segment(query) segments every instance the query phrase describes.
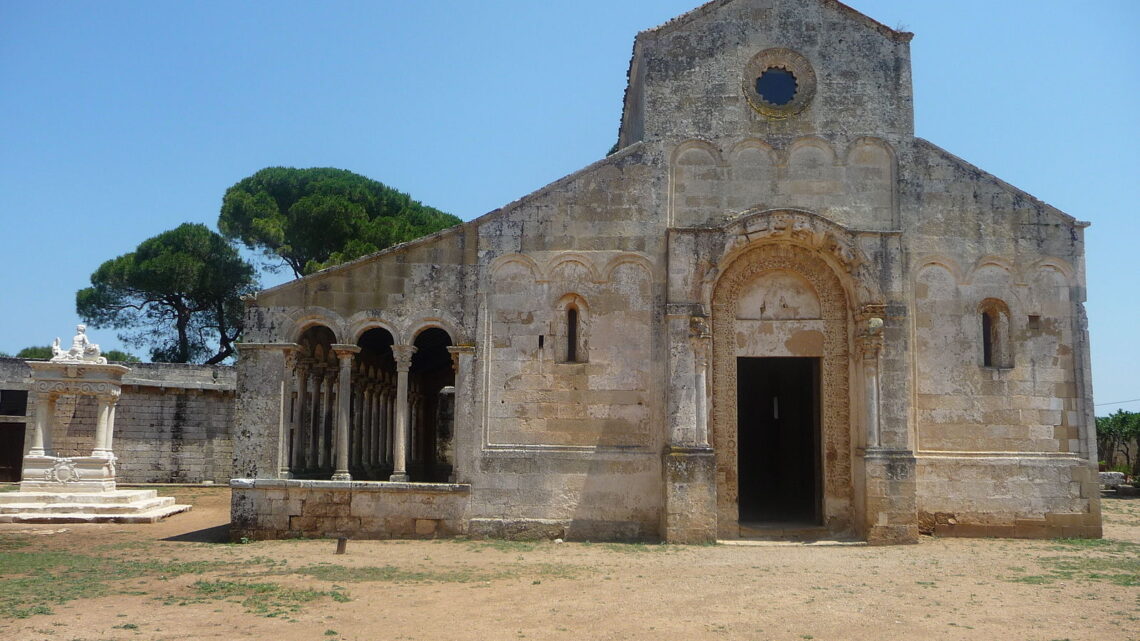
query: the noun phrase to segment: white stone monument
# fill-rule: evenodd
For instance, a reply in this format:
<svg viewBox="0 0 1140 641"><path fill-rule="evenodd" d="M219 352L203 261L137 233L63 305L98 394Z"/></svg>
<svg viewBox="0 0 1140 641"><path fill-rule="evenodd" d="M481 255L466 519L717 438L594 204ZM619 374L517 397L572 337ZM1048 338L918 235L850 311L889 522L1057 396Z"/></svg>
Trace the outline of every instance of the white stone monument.
<svg viewBox="0 0 1140 641"><path fill-rule="evenodd" d="M24 459L19 493L0 494L0 522L153 522L170 515L190 509L189 505L175 505L172 497L158 497L155 490L117 490L115 479L115 456L112 448L116 405L120 397L122 377L131 370L125 366L107 363L98 346L89 341L84 325L80 325L68 351L62 350L58 337L52 345L53 356L50 361L28 361L33 373L33 390L36 401L36 413L31 446ZM95 435L90 456L57 457L52 442L58 399L64 395L94 396L97 402Z"/></svg>

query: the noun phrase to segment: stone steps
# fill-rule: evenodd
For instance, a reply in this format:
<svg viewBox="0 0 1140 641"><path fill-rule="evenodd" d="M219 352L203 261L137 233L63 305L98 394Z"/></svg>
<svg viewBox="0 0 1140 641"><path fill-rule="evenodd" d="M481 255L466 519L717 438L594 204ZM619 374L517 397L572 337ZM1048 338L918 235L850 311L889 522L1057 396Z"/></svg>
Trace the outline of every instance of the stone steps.
<svg viewBox="0 0 1140 641"><path fill-rule="evenodd" d="M68 503L90 505L116 503L114 504L134 503L157 497L157 490L116 490L105 492L51 492L19 491L10 493L0 494L0 505L37 503L35 504L49 504Z"/></svg>
<svg viewBox="0 0 1140 641"><path fill-rule="evenodd" d="M104 522L127 523L152 523L171 515L192 509L190 505L176 505L174 497L159 497L155 490L123 490L118 491L95 493L67 493L17 492L0 494L0 523L10 522L29 523L85 523Z"/></svg>

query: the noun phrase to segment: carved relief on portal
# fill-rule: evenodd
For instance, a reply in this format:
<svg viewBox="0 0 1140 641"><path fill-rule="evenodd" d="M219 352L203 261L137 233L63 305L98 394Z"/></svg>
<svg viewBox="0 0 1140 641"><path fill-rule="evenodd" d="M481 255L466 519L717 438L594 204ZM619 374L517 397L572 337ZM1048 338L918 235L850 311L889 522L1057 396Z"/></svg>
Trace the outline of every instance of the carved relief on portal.
<svg viewBox="0 0 1140 641"><path fill-rule="evenodd" d="M849 525L851 521L850 507L852 498L850 452L849 346L847 334L848 304L847 297L836 273L819 254L820 249L812 250L786 242L769 242L746 250L728 266L714 287L712 304L713 360L712 374L713 380L712 444L716 452L717 478L718 528L722 536L735 536L738 517L737 372L734 340L741 296L760 278L775 271L791 272L807 281L818 296L820 317L824 322L824 342L821 369L821 421L822 425L824 518L830 524Z"/></svg>

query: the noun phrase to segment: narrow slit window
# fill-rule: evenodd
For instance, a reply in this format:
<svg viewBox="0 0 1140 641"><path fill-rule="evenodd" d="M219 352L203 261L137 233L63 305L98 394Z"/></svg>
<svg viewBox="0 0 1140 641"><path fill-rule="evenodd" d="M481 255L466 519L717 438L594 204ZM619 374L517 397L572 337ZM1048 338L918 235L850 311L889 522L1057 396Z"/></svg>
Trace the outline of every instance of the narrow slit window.
<svg viewBox="0 0 1140 641"><path fill-rule="evenodd" d="M566 362L576 362L578 354L577 344L578 342L578 311L576 307L571 306L566 309L567 317L567 329L566 338L567 342L566 349Z"/></svg>
<svg viewBox="0 0 1140 641"><path fill-rule="evenodd" d="M1001 368L1013 368L1013 358L1010 331L1010 314L1008 306L1002 301L995 299L987 299L981 304L979 309L981 330L982 365L986 367Z"/></svg>
<svg viewBox="0 0 1140 641"><path fill-rule="evenodd" d="M985 311L981 314L983 341L983 365L987 367L993 367L994 365L994 322L990 311Z"/></svg>

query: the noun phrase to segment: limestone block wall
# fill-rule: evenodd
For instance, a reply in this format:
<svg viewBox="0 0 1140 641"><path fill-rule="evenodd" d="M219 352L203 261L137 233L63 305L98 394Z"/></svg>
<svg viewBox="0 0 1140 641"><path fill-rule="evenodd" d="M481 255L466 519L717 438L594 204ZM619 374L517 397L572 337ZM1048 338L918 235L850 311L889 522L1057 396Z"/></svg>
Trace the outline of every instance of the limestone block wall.
<svg viewBox="0 0 1140 641"><path fill-rule="evenodd" d="M472 484L471 526L481 533L543 536L548 534L581 539L657 539L662 505L660 453L664 438L663 419L665 366L662 315L664 234L659 185L665 173L656 167L656 151L635 145L473 223L479 225L480 267L478 285L480 308L475 332L476 360L472 452L468 475L460 478ZM574 307L578 327L571 337L567 313ZM571 359L567 343L574 342L576 354Z"/></svg>
<svg viewBox="0 0 1140 641"><path fill-rule="evenodd" d="M415 329L409 326L426 318L441 318L454 328L465 325L466 308L462 294L467 288L467 264L475 262L475 244L469 236L474 229L462 226L431 235L343 265L258 293L257 304L247 308L245 342L290 342L296 340L307 324L318 322L329 327L341 343L354 343L367 326L380 321L395 329Z"/></svg>
<svg viewBox="0 0 1140 641"><path fill-rule="evenodd" d="M232 475L233 455L231 432L234 408L234 373L232 367L149 363L133 363L131 372L126 375L117 407L113 448L117 457L117 481L128 483L157 482L228 482ZM96 421L96 403L93 397L63 396L58 402L52 441L58 456L88 456L91 452ZM31 387L30 370L20 359L3 359L1 387L5 389L27 389ZM27 415L34 416L36 401L34 393L29 393ZM32 423L28 421L25 434L25 453L31 442Z"/></svg>
<svg viewBox="0 0 1140 641"><path fill-rule="evenodd" d="M943 534L1023 536L1100 535L1099 494L1095 478L1095 445L1084 307L1083 225L1079 222L924 141L915 141L903 180L902 208L915 213L904 220L910 246L915 384L913 420L918 462L919 521L924 530Z"/></svg>
<svg viewBox="0 0 1140 641"><path fill-rule="evenodd" d="M546 256L537 253L508 255L499 259L491 274L482 346L484 363L486 446L650 447L652 370L645 362L653 347L652 273L644 258L634 254L592 252ZM577 326L572 337L566 328L569 306L574 306ZM570 341L575 342L573 360L569 359ZM540 271L535 257L549 266Z"/></svg>
<svg viewBox="0 0 1140 641"><path fill-rule="evenodd" d="M698 140L685 141L674 149L670 164L670 226L689 227L720 223L749 209L764 209L780 206L814 211L850 228L888 230L897 228L895 194L895 158L891 146L882 138L862 137L847 141L837 137L830 141L817 136L803 136L795 139L778 148L755 138L734 141L728 149L721 149L711 143Z"/></svg>
<svg viewBox="0 0 1140 641"><path fill-rule="evenodd" d="M206 480L224 484L231 478L233 451L230 429L232 424L234 395L232 390L165 389L140 386L121 401L116 416L115 452L119 459L117 466L120 480L132 482L198 482Z"/></svg>
<svg viewBox="0 0 1140 641"><path fill-rule="evenodd" d="M237 480L233 483L230 533L234 541L243 537L260 539L340 537L368 539L404 538L425 538L466 534L469 486L456 484L396 483L379 484L325 481L267 480Z"/></svg>
<svg viewBox="0 0 1140 641"><path fill-rule="evenodd" d="M751 0L726 3L710 3L638 36L631 65L620 144L625 145L639 140L700 138L724 146L750 136L770 141L822 133L883 136L890 142L913 133L909 42L912 35L891 29L837 2L774 2ZM756 79L741 76L756 53L774 49L792 49L814 68L813 99L796 118L768 119L751 107L741 85ZM796 73L800 92L805 90L808 74Z"/></svg>

